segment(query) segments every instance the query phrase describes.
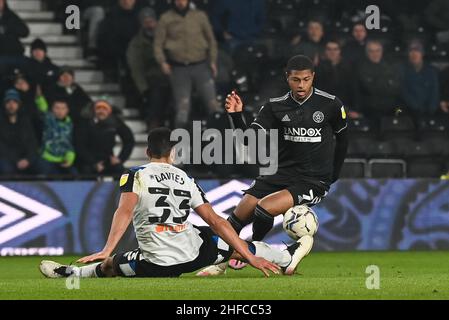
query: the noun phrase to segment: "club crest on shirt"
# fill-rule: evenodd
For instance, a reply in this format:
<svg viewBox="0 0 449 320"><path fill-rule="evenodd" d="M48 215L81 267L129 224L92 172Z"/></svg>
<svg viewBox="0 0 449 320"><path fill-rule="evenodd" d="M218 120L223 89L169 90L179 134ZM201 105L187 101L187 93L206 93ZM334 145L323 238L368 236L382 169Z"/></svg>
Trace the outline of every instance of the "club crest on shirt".
<svg viewBox="0 0 449 320"><path fill-rule="evenodd" d="M128 180L129 174L123 174L120 179L119 186L120 184L120 187L124 186Z"/></svg>
<svg viewBox="0 0 449 320"><path fill-rule="evenodd" d="M322 123L324 120L324 116L323 112L319 111L315 111L317 112L314 112L313 116L313 120L317 123Z"/></svg>

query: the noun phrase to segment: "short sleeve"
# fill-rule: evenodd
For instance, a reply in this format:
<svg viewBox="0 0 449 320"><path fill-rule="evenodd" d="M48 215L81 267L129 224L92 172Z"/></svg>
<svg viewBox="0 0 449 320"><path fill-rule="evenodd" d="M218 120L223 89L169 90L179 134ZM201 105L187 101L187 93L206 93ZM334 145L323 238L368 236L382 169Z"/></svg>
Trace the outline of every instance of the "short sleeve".
<svg viewBox="0 0 449 320"><path fill-rule="evenodd" d="M194 179L192 179L191 189L191 203L190 205L192 209L194 209L205 203L209 203L207 199L206 198L205 194L201 187L196 183Z"/></svg>
<svg viewBox="0 0 449 320"><path fill-rule="evenodd" d="M140 194L141 188L140 189L139 175L139 171L134 169L130 169L120 177L119 185L120 187L120 192L123 193L128 192L132 192L138 194Z"/></svg>
<svg viewBox="0 0 449 320"><path fill-rule="evenodd" d="M255 119L251 124L250 126L254 129L261 129L268 130L273 128L273 125L275 121L275 118L272 112L271 105L268 103L260 108L259 112Z"/></svg>
<svg viewBox="0 0 449 320"><path fill-rule="evenodd" d="M347 128L347 119L346 121L347 115L346 110L342 102L338 99L336 99L335 102L334 107L333 107L335 111L331 121L331 123L334 133L339 133Z"/></svg>

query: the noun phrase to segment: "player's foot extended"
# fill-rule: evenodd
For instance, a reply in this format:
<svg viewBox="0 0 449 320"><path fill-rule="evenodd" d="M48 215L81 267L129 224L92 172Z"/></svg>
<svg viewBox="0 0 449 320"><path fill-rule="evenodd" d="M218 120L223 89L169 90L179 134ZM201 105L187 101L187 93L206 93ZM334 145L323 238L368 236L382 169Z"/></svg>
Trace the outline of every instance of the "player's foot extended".
<svg viewBox="0 0 449 320"><path fill-rule="evenodd" d="M39 268L41 272L45 277L50 278L61 278L68 277L74 274L74 268L70 266L66 265L62 265L58 263L53 261L43 260L40 264Z"/></svg>
<svg viewBox="0 0 449 320"><path fill-rule="evenodd" d="M297 267L301 261L310 251L313 245L313 237L307 235L302 237L294 244L288 247L287 250L291 256L291 261L289 265L283 269L285 275L293 275L295 272Z"/></svg>
<svg viewBox="0 0 449 320"><path fill-rule="evenodd" d="M239 260L233 259L232 258L229 262L229 267L232 269L236 270L240 270L246 267L248 264Z"/></svg>
<svg viewBox="0 0 449 320"><path fill-rule="evenodd" d="M205 268L200 271L195 275L198 276L204 276L202 277L209 276L216 276L221 275L226 273L226 265L222 266L221 264L217 265L212 265Z"/></svg>

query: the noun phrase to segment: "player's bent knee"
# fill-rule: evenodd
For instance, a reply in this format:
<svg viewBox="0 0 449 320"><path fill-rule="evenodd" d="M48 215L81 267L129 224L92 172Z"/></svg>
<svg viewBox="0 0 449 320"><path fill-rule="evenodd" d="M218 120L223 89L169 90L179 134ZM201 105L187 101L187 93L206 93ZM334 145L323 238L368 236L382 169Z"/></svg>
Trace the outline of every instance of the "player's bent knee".
<svg viewBox="0 0 449 320"><path fill-rule="evenodd" d="M113 277L117 276L117 274L114 269L113 264L113 258L111 257L109 257L102 262L101 266L101 270L105 277Z"/></svg>

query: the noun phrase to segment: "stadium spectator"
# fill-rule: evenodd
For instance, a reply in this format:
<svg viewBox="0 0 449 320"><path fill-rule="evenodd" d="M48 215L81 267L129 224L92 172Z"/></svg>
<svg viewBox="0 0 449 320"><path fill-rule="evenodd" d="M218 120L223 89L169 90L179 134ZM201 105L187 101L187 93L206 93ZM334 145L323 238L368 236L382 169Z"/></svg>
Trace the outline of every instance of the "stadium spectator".
<svg viewBox="0 0 449 320"><path fill-rule="evenodd" d="M41 158L37 161L36 168L39 173L47 175L76 174L77 172L73 165L75 160L75 152L73 144L73 124L69 114L69 107L66 101L62 100L57 100L53 101L50 113L47 104L43 97L39 104L40 111L43 113L43 122L44 126L42 141L42 149Z"/></svg>
<svg viewBox="0 0 449 320"><path fill-rule="evenodd" d="M444 43L449 43L449 1L445 0L432 0L429 4L425 11L426 19L428 24L434 28L437 32L436 37L439 42Z"/></svg>
<svg viewBox="0 0 449 320"><path fill-rule="evenodd" d="M39 85L45 90L50 86L51 86L57 81L59 73L59 67L52 63L51 59L47 55L47 46L44 41L37 37L31 44L30 50L31 52L31 57L27 59L23 70L29 78L33 85Z"/></svg>
<svg viewBox="0 0 449 320"><path fill-rule="evenodd" d="M140 26L138 16L141 7L136 0L117 0L117 3L106 16L101 25L98 36L98 45L99 55L106 68L116 68L118 64L125 64L126 60L126 51L130 41L138 33Z"/></svg>
<svg viewBox="0 0 449 320"><path fill-rule="evenodd" d="M39 142L41 139L42 128L40 116L38 108L36 104L36 87L30 84L30 83L25 75L19 73L15 75L13 82L14 87L19 94L21 102L21 106L18 112L22 113L30 119L35 130L36 136Z"/></svg>
<svg viewBox="0 0 449 320"><path fill-rule="evenodd" d="M422 43L415 41L410 44L408 51L408 61L402 65L401 72L401 95L404 102L410 112L416 116L433 114L438 110L439 104L439 90L438 73L433 67L424 61L424 49Z"/></svg>
<svg viewBox="0 0 449 320"><path fill-rule="evenodd" d="M366 46L366 59L360 63L355 81L356 85L355 96L355 102L356 110L374 120L378 119L385 115L392 115L397 106L400 90L400 81L398 71L389 63L384 60L383 55L383 46L379 41L373 40L369 40Z"/></svg>
<svg viewBox="0 0 449 320"><path fill-rule="evenodd" d="M0 0L0 63L11 64L20 64L21 62L20 58L23 57L24 48L19 39L29 36L29 29L25 22L9 8L6 0Z"/></svg>
<svg viewBox="0 0 449 320"><path fill-rule="evenodd" d="M225 48L232 52L239 46L243 44L248 45L252 44L260 35L266 19L265 12L265 0L248 0L244 1L238 0L216 0L213 7L211 15L211 19L217 39L225 43Z"/></svg>
<svg viewBox="0 0 449 320"><path fill-rule="evenodd" d="M449 114L449 67L446 67L441 71L440 76L440 92L441 96L440 107L441 111L445 113L445 114Z"/></svg>
<svg viewBox="0 0 449 320"><path fill-rule="evenodd" d="M337 96L342 100L346 107L351 108L353 100L353 87L349 81L352 77L353 71L352 66L344 60L341 54L341 47L339 42L335 40L328 40L325 46L324 60L321 60L316 70L316 86L320 89Z"/></svg>
<svg viewBox="0 0 449 320"><path fill-rule="evenodd" d="M24 174L33 173L33 166L37 157L38 144L33 130L30 130L31 124L28 117L19 112L21 104L20 95L14 88L6 91L3 101L4 106L0 118L0 174L6 175L9 174Z"/></svg>
<svg viewBox="0 0 449 320"><path fill-rule="evenodd" d="M170 94L170 85L167 76L163 74L154 56L154 35L157 24L157 19L154 10L150 8L145 8L141 10L139 17L142 26L139 32L131 41L127 51L127 60L131 73L132 78L141 96L143 103L143 108L142 112L147 123L148 129L159 127L164 119Z"/></svg>
<svg viewBox="0 0 449 320"><path fill-rule="evenodd" d="M315 65L318 65L319 61L322 57L324 53L324 47L325 43L324 38L324 28L322 22L317 20L310 20L307 25L306 36L296 35L291 41L291 47L289 51L288 56L296 55L300 54L305 55L312 59Z"/></svg>
<svg viewBox="0 0 449 320"><path fill-rule="evenodd" d="M110 7L116 0L81 0L82 20L84 26L87 26L86 42L84 55L89 60L95 60L98 54L97 49L97 42L99 31L100 26L106 15L106 9Z"/></svg>
<svg viewBox="0 0 449 320"><path fill-rule="evenodd" d="M60 71L57 83L48 89L46 93L44 90L44 95L50 104L52 105L54 101L61 99L68 102L70 111L69 113L72 120L75 124L79 122L84 115L84 112L91 103L92 101L88 94L83 89L80 85L75 82L74 70L69 67L63 67Z"/></svg>
<svg viewBox="0 0 449 320"><path fill-rule="evenodd" d="M352 29L352 38L347 42L343 48L343 55L348 62L357 64L364 59L366 53L365 50L365 46L367 38L367 31L365 25L362 23L355 23Z"/></svg>
<svg viewBox="0 0 449 320"><path fill-rule="evenodd" d="M191 105L191 98L192 84L196 89L210 113L218 110L214 80L217 73L217 44L207 15L202 11L190 8L190 0L175 0L172 9L163 14L156 31L154 50L156 59L160 65L164 74L169 75L176 108L175 126L180 127L187 126Z"/></svg>
<svg viewBox="0 0 449 320"><path fill-rule="evenodd" d="M108 174L117 175L123 173L124 169L123 165L128 159L134 147L135 142L132 131L123 121L113 115L111 106L107 101L100 100L95 103L94 108L95 114L93 118L83 123L82 127L76 133L77 138L76 149L80 167L82 172L86 174ZM114 147L116 143L116 136L120 137L122 144L122 148L118 156L114 154Z"/></svg>

